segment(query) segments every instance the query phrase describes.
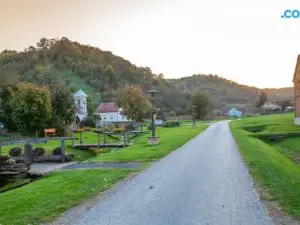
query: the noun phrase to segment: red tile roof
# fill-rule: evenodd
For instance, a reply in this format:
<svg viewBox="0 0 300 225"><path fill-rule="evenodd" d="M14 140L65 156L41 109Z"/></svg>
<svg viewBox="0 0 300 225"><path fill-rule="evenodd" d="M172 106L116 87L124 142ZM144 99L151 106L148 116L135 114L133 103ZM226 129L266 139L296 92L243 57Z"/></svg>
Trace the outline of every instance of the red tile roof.
<svg viewBox="0 0 300 225"><path fill-rule="evenodd" d="M115 103L102 103L97 107L96 112L97 113L103 113L114 112L118 112L119 108L117 107Z"/></svg>

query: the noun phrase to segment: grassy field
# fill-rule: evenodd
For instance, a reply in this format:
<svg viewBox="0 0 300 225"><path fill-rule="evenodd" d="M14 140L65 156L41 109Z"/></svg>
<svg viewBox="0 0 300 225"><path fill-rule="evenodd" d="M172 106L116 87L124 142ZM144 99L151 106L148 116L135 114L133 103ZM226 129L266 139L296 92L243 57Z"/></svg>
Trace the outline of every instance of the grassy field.
<svg viewBox="0 0 300 225"><path fill-rule="evenodd" d="M65 140L65 148L66 146L65 153L68 154L73 154L74 156L74 160L77 161L82 161L87 159L93 156L90 151L75 149L71 147L71 141L67 140L66 142ZM35 144L33 145L34 149L36 147L42 147L46 150L46 154L52 154L53 149L57 147L60 147L60 141L48 141L47 143ZM97 143L98 138L96 133L87 131L83 133L82 138L83 136L83 142L88 144ZM2 153L3 155L7 155L9 150L13 148L14 147L19 147L24 148L24 145L13 145L9 146L6 146L2 147ZM107 142L115 142L116 140L107 136L106 139ZM100 142L103 143L104 139L103 135L100 135ZM76 132L75 137L79 138L80 134ZM75 143L79 143L78 139Z"/></svg>
<svg viewBox="0 0 300 225"><path fill-rule="evenodd" d="M80 170L59 172L55 172L47 176L27 185L4 193L0 195L0 225L18 225L39 224L43 222L52 220L61 213L78 204L85 199L111 187L116 181L123 178L134 170L106 169L90 169L86 170Z"/></svg>
<svg viewBox="0 0 300 225"><path fill-rule="evenodd" d="M251 133L245 130L245 128L256 126L262 128L258 131L263 134L273 132L286 133L298 131L300 128L293 124L293 114L283 114L279 115L262 116L233 121L230 124L233 135L238 145L240 151L256 183L264 189L261 197L266 200L273 200L277 201L284 211L300 219L300 165L296 163L299 161L299 149L300 145L299 138L293 137L287 137L280 141L270 143L257 138L253 137ZM264 194L268 192L268 196Z"/></svg>
<svg viewBox="0 0 300 225"><path fill-rule="evenodd" d="M198 126L194 128L185 126L172 128L167 128L157 127L157 135L160 139L160 144L153 146L147 146L147 138L148 134L142 136L137 140L133 146L130 146L121 150L97 156L97 157L92 159L92 161L101 162L118 162L141 161L149 161L156 160L166 155L172 151L180 147L188 141L207 128L207 125L203 124L198 124Z"/></svg>

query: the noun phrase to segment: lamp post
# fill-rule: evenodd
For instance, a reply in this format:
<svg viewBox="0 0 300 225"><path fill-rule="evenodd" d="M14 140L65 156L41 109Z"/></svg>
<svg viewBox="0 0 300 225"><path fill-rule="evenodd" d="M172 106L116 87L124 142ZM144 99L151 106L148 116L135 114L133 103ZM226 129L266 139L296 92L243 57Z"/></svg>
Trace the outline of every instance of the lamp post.
<svg viewBox="0 0 300 225"><path fill-rule="evenodd" d="M152 132L152 137L148 137L148 144L153 145L158 144L158 137L155 136L155 125L156 113L154 97L160 93L159 91L155 89L150 89L152 90L147 91L147 93L150 97L152 106L152 124L151 128Z"/></svg>
<svg viewBox="0 0 300 225"><path fill-rule="evenodd" d="M195 127L195 120L197 115L196 110L197 106L195 105L193 105L192 108L192 113L193 123L193 127Z"/></svg>

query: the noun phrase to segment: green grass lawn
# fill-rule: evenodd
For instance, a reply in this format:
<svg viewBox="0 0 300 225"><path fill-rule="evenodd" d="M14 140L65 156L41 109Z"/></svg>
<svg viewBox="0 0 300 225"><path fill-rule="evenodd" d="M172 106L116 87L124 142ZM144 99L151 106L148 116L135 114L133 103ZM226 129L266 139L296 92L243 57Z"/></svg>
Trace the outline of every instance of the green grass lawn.
<svg viewBox="0 0 300 225"><path fill-rule="evenodd" d="M139 137L136 141L134 145L128 147L121 150L100 155L90 160L92 161L99 162L118 162L141 161L149 161L156 160L166 155L172 151L180 147L188 141L207 128L207 125L201 124L194 128L190 127L183 127L167 128L157 127L157 135L160 139L160 144L152 146L147 145L147 136L151 135L149 133Z"/></svg>
<svg viewBox="0 0 300 225"><path fill-rule="evenodd" d="M293 120L294 113L285 113L283 114L268 115L252 117L247 117L242 120L240 120L237 124L239 127L244 128L248 128L255 127L262 128L258 131L265 132L287 132L300 131L300 128L294 125Z"/></svg>
<svg viewBox="0 0 300 225"><path fill-rule="evenodd" d="M72 148L71 145L72 141L68 140L66 141L65 142L65 148L66 146L65 153L68 154L73 154L74 156L74 160L77 161L82 161L87 159L93 156L89 151L85 150L81 150ZM57 148L55 147L60 147L60 141L54 140L56 141L49 141L46 143L37 144L33 144L33 147L42 147L46 150L46 154L52 154L53 149ZM88 131L83 133L82 138L84 143L90 144L97 143L98 138L96 133ZM14 147L20 147L24 150L24 145L13 145L9 146L3 146L2 149L2 155L7 155L10 149ZM119 141L114 139L107 136L106 139L107 142L112 142ZM103 143L104 139L103 135L100 135L100 142ZM75 137L79 138L80 134L76 132ZM76 140L75 143L79 143L79 140ZM67 135L70 136L72 135Z"/></svg>
<svg viewBox="0 0 300 225"><path fill-rule="evenodd" d="M300 218L300 165L296 163L294 157L299 157L299 150L297 150L298 146L300 147L300 143L295 137L287 138L281 141L273 143L268 143L256 138L252 136L250 132L240 129L245 126L254 125L258 126L265 125L264 129L260 132L286 132L295 131L300 128L293 124L293 118L292 114L282 114L280 115L264 116L249 118L238 121L232 121L230 125L232 132L242 156L248 166L250 172L257 184L263 187L266 192L268 192L268 198L265 200L276 200L285 212Z"/></svg>
<svg viewBox="0 0 300 225"><path fill-rule="evenodd" d="M89 169L87 170L80 170L59 172L55 172L27 185L4 193L0 195L0 225L18 225L39 224L43 222L52 220L61 213L74 206L80 203L85 199L89 197L97 194L113 185L118 180L124 177L135 170L105 169Z"/></svg>

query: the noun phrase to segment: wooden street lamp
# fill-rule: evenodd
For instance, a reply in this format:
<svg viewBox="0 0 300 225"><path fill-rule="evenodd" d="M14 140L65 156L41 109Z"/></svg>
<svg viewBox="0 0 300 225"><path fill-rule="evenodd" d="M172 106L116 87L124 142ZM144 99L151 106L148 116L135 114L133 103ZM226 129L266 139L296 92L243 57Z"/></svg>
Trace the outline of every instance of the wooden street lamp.
<svg viewBox="0 0 300 225"><path fill-rule="evenodd" d="M155 125L156 115L155 100L155 96L156 96L160 93L159 91L155 89L150 89L152 90L147 91L147 93L150 97L151 102L152 106L152 124L151 128L152 132L152 137L148 137L148 144L153 145L158 144L158 137L155 136Z"/></svg>

